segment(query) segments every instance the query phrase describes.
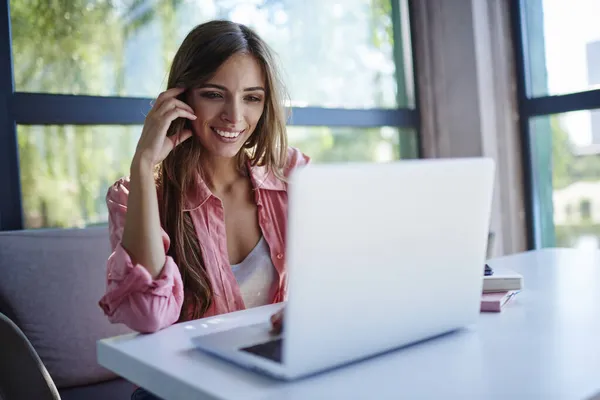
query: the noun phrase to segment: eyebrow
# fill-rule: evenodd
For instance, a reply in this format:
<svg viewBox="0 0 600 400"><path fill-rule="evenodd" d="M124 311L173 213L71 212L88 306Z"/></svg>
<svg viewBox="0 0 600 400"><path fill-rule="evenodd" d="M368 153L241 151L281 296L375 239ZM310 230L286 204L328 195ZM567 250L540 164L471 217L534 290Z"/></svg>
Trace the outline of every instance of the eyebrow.
<svg viewBox="0 0 600 400"><path fill-rule="evenodd" d="M208 83L201 85L197 88L203 89L201 88L213 88L225 91L229 90L225 87L220 85ZM255 86L253 87L249 87L244 89L244 92L255 91L261 91L266 92L266 91L263 87L259 86Z"/></svg>

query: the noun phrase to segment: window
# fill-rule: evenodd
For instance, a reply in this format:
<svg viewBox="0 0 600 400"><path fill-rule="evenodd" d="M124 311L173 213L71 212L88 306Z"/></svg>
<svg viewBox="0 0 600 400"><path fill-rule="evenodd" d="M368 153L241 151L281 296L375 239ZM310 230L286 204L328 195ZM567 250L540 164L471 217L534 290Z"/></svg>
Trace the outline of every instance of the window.
<svg viewBox="0 0 600 400"><path fill-rule="evenodd" d="M527 28L533 35L529 43L530 55L538 54L542 57L530 57L528 67L531 68L532 78L540 80L540 84L532 87L531 94L535 97L573 93L600 87L600 26L596 20L600 13L600 1L594 0L580 0L576 2L557 0L536 0L534 1L525 1L523 17L527 24ZM539 65L542 61L545 68ZM540 20L540 12L543 16Z"/></svg>
<svg viewBox="0 0 600 400"><path fill-rule="evenodd" d="M415 132L409 129L399 130L395 128L387 127L362 129L350 128L306 127L294 127L288 129L290 144L300 149L311 157L312 162L333 162L356 161L363 162L367 161L376 162L394 161L403 158L415 158L417 154L409 154L415 149L416 144L411 142L415 139Z"/></svg>
<svg viewBox="0 0 600 400"><path fill-rule="evenodd" d="M512 8L518 77L519 109L527 169L526 178L529 188L529 225L530 247L535 248L560 246L565 247L600 247L600 211L598 210L600 194L600 73L600 27L593 18L600 13L600 2L596 0L582 0L574 3L557 0L512 0Z"/></svg>
<svg viewBox="0 0 600 400"><path fill-rule="evenodd" d="M0 47L1 60L7 60L0 68L0 89L9 101L8 111L0 111L0 140L8 145L0 149L0 181L7 182L8 195L0 197L0 230L49 227L79 227L105 223L107 214L104 199L107 187L127 172L151 100L164 89L170 61L184 36L198 23L212 19L227 19L244 23L255 29L277 53L291 97L292 117L288 130L290 144L299 147L316 162L372 161L379 162L418 157L418 139L408 6L408 0L351 0L340 2L281 0L129 1L37 2L10 0L9 4L0 5L4 35Z"/></svg>
<svg viewBox="0 0 600 400"><path fill-rule="evenodd" d="M24 224L26 228L59 227L79 227L106 222L107 216L105 197L107 190L117 179L128 174L130 164L141 130L141 126L48 125L40 126L19 125L17 129L21 172L21 189L24 213Z"/></svg>
<svg viewBox="0 0 600 400"><path fill-rule="evenodd" d="M11 14L16 91L139 97L154 97L162 91L174 52L187 33L199 22L221 18L243 23L255 29L279 55L292 96L292 105L302 105L350 108L395 108L398 104L391 5L389 0L350 0L335 2L317 0L235 1L106 1L78 2L68 1L31 3L23 0L11 0ZM414 106L412 74L403 74L401 78L407 93L400 97L402 107Z"/></svg>
<svg viewBox="0 0 600 400"><path fill-rule="evenodd" d="M142 127L137 125L123 126L61 125L28 126L20 124L17 129L21 170L21 188L23 203L25 228L60 227L82 227L107 222L107 212L104 198L108 188L119 178L128 174L130 164ZM415 136L414 131L387 127L375 128L340 128L291 126L288 131L290 144L311 155L313 162L354 161L386 162L400 159L400 137L405 138L411 152L414 146L409 143Z"/></svg>

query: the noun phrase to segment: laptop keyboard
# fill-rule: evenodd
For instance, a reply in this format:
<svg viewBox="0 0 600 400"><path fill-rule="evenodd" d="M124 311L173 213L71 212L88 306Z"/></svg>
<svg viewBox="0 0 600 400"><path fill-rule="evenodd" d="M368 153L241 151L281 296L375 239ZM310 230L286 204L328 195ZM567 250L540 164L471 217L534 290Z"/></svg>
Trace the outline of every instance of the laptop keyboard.
<svg viewBox="0 0 600 400"><path fill-rule="evenodd" d="M279 338L273 340L256 345L251 346L239 349L271 360L276 362L281 363L282 343L283 338Z"/></svg>

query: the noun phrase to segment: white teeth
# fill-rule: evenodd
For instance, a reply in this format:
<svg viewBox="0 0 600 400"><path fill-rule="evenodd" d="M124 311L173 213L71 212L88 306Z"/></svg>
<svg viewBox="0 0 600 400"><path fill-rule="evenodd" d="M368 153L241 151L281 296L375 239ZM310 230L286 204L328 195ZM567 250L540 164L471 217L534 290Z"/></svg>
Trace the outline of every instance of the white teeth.
<svg viewBox="0 0 600 400"><path fill-rule="evenodd" d="M224 131L213 128L213 130L221 136L223 137L230 138L235 138L239 136L241 132L242 131L232 132Z"/></svg>

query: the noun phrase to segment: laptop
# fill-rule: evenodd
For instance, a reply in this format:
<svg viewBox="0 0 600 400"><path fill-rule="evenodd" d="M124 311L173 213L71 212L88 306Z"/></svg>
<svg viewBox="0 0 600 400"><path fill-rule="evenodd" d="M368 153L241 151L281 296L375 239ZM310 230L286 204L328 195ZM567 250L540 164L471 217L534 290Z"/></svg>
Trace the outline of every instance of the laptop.
<svg viewBox="0 0 600 400"><path fill-rule="evenodd" d="M390 351L466 327L476 322L479 314L494 181L494 162L486 158L464 158L403 161L379 164L354 163L344 164L313 164L293 172L288 185L289 202L286 259L288 274L288 298L285 304L284 330L279 336L271 334L269 317L255 309L217 316L214 325L202 323L209 331L192 338L197 348L244 367L285 380L297 379Z"/></svg>

